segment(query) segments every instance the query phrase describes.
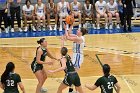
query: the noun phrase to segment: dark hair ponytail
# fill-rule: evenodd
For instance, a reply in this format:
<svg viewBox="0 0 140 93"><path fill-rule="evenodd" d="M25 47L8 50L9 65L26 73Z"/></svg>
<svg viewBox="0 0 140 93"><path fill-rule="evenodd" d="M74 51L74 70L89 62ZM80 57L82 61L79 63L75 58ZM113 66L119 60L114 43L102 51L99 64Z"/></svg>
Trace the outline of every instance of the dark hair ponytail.
<svg viewBox="0 0 140 93"><path fill-rule="evenodd" d="M13 62L9 62L6 66L6 68L4 72L1 77L1 82L4 83L5 83L8 78L8 77L11 71L12 72L14 70L15 66Z"/></svg>
<svg viewBox="0 0 140 93"><path fill-rule="evenodd" d="M44 42L45 38L42 38L36 42L39 44L42 44L40 43Z"/></svg>
<svg viewBox="0 0 140 93"><path fill-rule="evenodd" d="M108 64L104 64L103 67L104 76L107 77L110 75L110 66Z"/></svg>

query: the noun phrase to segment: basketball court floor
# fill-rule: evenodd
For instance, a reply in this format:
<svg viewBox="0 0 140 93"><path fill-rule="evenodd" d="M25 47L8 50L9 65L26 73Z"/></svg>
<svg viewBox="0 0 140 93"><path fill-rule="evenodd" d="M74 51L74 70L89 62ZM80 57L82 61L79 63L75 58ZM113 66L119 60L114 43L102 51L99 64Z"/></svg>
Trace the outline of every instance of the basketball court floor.
<svg viewBox="0 0 140 93"><path fill-rule="evenodd" d="M79 74L81 78L82 86L85 92L86 93L100 93L100 88L99 88L93 92L86 89L84 85L87 83L91 84L91 85L95 83L95 82L99 77L103 75L101 66L97 60L95 56L97 54L103 54L98 56L103 64L108 63L111 67L111 74L115 75L117 78L121 86L121 92L119 93L139 93L140 83L140 33L136 33L138 32L140 28L133 28L136 30L132 33L121 33L119 32L113 33L117 30L113 30L111 33L109 30L103 33L100 33L104 31L103 30L99 31L88 30L90 34L86 35L86 45L84 51L84 62L81 67ZM7 62L11 61L15 63L16 69L15 68L16 73L20 74L27 93L35 93L36 85L37 85L37 81L35 77L30 68L30 65L35 55L36 47L39 45L35 42L42 37L39 37L41 36L45 37L48 43L48 48L53 55L58 58L60 58L60 47L61 49L60 37L55 35L61 35L63 32L55 34L56 33L50 32L54 35L48 36L45 36L47 32L46 31L44 35L42 32L34 32L22 33L22 34L17 32L19 36L11 36L15 34L13 33L8 34L2 33L1 36L4 35L6 36L4 38L0 38L0 75L2 74L4 70L7 63ZM44 85L44 87L48 89L48 93L56 93L58 87L64 76L64 72L62 71L63 72L53 74L49 74L47 79ZM45 66L46 71L52 69L54 69L60 67L60 63L56 61L52 60L47 57L48 62L49 61L53 61L54 63L52 66L46 65ZM65 45L65 46L69 48L69 54L72 55L72 42L66 40ZM67 93L68 89L66 89L63 93ZM36 33L40 33L42 35L38 36ZM2 93L2 91L0 88L0 93ZM24 34L26 36L21 36ZM36 37L32 36L36 35Z"/></svg>

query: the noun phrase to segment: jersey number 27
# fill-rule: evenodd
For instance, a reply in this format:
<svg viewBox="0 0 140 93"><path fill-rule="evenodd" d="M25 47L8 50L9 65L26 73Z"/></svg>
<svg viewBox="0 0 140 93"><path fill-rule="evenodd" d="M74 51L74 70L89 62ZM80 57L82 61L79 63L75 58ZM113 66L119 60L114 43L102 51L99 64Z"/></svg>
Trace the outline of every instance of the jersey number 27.
<svg viewBox="0 0 140 93"><path fill-rule="evenodd" d="M108 85L108 89L112 89L114 85L113 82L109 82L107 83Z"/></svg>

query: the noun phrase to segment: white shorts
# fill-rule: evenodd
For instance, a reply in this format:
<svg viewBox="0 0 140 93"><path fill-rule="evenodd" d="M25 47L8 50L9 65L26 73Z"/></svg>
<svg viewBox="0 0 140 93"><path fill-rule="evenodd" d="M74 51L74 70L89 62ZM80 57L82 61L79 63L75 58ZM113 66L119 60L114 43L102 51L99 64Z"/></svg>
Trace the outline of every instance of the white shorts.
<svg viewBox="0 0 140 93"><path fill-rule="evenodd" d="M80 53L73 53L73 55L72 62L75 68L80 68L81 64L83 63L84 55Z"/></svg>
<svg viewBox="0 0 140 93"><path fill-rule="evenodd" d="M67 11L66 13L61 12L63 13L59 13L59 16L64 17L68 16L68 15Z"/></svg>
<svg viewBox="0 0 140 93"><path fill-rule="evenodd" d="M37 16L42 17L46 15L43 13L37 13Z"/></svg>

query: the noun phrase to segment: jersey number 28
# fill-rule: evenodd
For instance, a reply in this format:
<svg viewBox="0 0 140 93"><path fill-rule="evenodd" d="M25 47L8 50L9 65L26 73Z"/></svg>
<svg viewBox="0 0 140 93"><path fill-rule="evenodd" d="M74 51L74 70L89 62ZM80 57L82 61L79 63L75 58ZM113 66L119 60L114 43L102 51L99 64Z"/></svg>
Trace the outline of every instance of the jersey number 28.
<svg viewBox="0 0 140 93"><path fill-rule="evenodd" d="M14 86L14 80L6 80L7 84L7 86Z"/></svg>
<svg viewBox="0 0 140 93"><path fill-rule="evenodd" d="M113 82L109 82L107 83L108 85L108 89L112 89L114 85Z"/></svg>

